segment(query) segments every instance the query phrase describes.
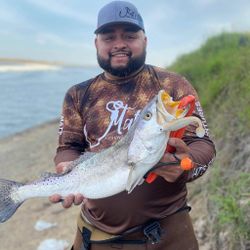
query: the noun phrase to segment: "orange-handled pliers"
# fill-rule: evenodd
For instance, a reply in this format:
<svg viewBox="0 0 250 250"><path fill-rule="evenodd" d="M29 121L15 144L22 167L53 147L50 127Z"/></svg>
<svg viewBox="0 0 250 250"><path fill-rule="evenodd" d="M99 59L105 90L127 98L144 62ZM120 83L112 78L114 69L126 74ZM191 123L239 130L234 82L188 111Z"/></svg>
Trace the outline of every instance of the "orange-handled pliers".
<svg viewBox="0 0 250 250"><path fill-rule="evenodd" d="M195 106L195 98L193 95L189 95L184 97L180 100L180 102L178 106L179 109L186 109L187 111L185 117L189 116L193 113ZM185 158L181 160L180 161L180 165L184 170L188 170L192 168L193 164L192 165L192 160L189 158ZM170 132L170 138L182 138L184 134L185 130L185 127L180 129L179 130ZM155 172L151 172L147 174L146 179L145 179L147 183L151 183L157 178L157 174L153 173ZM173 147L169 145L167 145L166 152L174 153L176 149Z"/></svg>

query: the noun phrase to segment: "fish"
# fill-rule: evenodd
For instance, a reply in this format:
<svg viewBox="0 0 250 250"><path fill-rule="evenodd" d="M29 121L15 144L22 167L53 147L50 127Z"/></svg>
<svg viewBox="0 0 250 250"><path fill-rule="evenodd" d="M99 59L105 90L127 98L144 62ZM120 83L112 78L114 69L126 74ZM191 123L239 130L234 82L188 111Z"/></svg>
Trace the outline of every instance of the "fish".
<svg viewBox="0 0 250 250"><path fill-rule="evenodd" d="M187 110L178 108L178 102L172 99L165 90L160 90L157 94L142 110L127 133L116 143L110 147L97 153L86 152L80 157L72 163L68 171L62 174L50 173L46 173L40 178L29 183L20 183L12 180L0 179L0 222L2 223L10 219L19 207L28 199L40 197L48 197L54 194L58 194L64 197L70 194L76 194L81 193L85 198L94 199L109 197L124 191L131 193L136 187L144 182L144 175L154 166L159 162L163 155L166 148L169 137L171 131L175 131L192 123L197 123L196 135L203 138L205 132L200 119L194 116L184 117Z"/></svg>

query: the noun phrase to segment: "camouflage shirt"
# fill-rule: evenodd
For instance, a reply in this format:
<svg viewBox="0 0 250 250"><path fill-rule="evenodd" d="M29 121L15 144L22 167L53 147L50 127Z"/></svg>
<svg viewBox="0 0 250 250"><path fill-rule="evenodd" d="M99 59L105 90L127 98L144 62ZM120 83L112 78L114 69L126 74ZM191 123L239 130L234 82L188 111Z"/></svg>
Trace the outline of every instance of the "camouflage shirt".
<svg viewBox="0 0 250 250"><path fill-rule="evenodd" d="M190 83L184 78L176 74L154 66L149 65L145 65L143 69L135 75L118 81L106 79L104 73L99 75L94 78L71 87L66 94L63 106L61 122L59 132L59 143L55 160L56 164L63 161L74 160L86 151L97 152L114 144L126 133L139 113L148 102L157 94L160 89L165 89L172 96L174 100L178 100L187 95L194 95L196 98L196 102L194 114L202 120L203 125L206 130L206 134L204 138L198 138L195 133L195 126L190 124L187 128L183 139L190 147L193 160L200 164L194 169L189 171L185 171L179 179L173 183L169 183L164 179L160 177L154 182L150 184L145 183L135 188L131 194L124 192L118 194L111 197L94 200L89 199L83 204L82 209L83 213L88 220L97 227L105 231L113 234L117 234L134 226L142 224L151 219L160 219L174 213L186 204L186 182L194 180L203 174L211 163L215 154L214 144L209 137L206 121L196 92Z"/></svg>

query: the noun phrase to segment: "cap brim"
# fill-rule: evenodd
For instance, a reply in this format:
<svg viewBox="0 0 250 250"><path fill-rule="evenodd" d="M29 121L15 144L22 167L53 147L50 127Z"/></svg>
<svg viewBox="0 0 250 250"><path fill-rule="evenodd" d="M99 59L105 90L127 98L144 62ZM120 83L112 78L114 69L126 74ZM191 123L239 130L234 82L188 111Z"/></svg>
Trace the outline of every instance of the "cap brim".
<svg viewBox="0 0 250 250"><path fill-rule="evenodd" d="M135 31L143 30L143 31L145 30L138 25L134 23L128 22L111 22L106 24L105 24L101 26L94 31L95 34L101 33L107 28L110 26L117 25L123 25L121 24L133 26L135 29Z"/></svg>

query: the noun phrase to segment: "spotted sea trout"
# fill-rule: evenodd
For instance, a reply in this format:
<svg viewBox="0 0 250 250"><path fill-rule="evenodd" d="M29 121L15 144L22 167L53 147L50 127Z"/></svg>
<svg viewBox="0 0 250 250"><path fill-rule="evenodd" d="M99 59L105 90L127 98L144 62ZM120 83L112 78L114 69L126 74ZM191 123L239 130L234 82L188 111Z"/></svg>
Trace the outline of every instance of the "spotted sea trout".
<svg viewBox="0 0 250 250"><path fill-rule="evenodd" d="M138 185L144 181L144 176L151 168L157 164L162 157L166 148L169 137L171 131L175 131L192 123L197 123L196 135L203 138L205 132L199 118L193 116L185 117L187 110L178 108L178 102L173 101L171 97L162 89L143 109L126 135L114 145L98 153L86 153L77 160L73 162L68 172L61 174L50 173L30 183L24 184L4 179L0 179L0 222L2 223L9 219L16 211L19 206L27 199L39 197L48 197L54 194L60 194L63 198L69 194L74 194L81 193L84 197L92 199L98 199L114 195L125 190L129 193Z"/></svg>

